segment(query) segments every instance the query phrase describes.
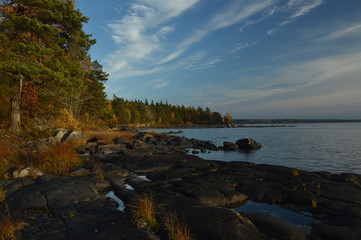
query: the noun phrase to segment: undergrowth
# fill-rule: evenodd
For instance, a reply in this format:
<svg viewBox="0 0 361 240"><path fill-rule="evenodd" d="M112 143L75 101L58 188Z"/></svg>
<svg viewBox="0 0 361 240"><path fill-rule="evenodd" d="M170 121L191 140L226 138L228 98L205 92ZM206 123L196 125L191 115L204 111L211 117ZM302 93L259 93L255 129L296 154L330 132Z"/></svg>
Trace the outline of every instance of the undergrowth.
<svg viewBox="0 0 361 240"><path fill-rule="evenodd" d="M36 161L39 168L49 173L56 175L68 175L71 170L77 167L82 165L83 161L78 155L74 148L69 144L64 142L46 147L39 155Z"/></svg>

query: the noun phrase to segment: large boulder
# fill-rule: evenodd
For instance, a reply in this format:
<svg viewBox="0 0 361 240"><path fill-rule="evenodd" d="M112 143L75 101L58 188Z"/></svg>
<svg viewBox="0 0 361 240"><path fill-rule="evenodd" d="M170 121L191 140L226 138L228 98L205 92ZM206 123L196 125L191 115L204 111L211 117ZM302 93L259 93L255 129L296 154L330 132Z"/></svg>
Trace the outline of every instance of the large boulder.
<svg viewBox="0 0 361 240"><path fill-rule="evenodd" d="M260 143L251 138L244 138L246 139L241 139L236 141L236 145L238 145L238 148L242 150L246 150L247 151L261 148L263 146Z"/></svg>

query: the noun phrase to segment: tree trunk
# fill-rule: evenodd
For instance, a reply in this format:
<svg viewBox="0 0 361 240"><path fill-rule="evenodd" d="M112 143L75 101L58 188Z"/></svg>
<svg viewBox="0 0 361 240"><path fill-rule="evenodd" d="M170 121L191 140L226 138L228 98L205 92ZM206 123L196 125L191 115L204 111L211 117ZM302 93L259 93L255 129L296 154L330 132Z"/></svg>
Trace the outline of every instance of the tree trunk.
<svg viewBox="0 0 361 240"><path fill-rule="evenodd" d="M15 132L18 133L20 132L21 128L21 112L20 108L21 96L23 81L22 76L19 82L19 93L14 96L10 98L11 105L10 120L10 129Z"/></svg>
<svg viewBox="0 0 361 240"><path fill-rule="evenodd" d="M20 132L21 124L20 105L20 95L13 97L11 97L11 105L10 122L10 126L11 130L17 133Z"/></svg>

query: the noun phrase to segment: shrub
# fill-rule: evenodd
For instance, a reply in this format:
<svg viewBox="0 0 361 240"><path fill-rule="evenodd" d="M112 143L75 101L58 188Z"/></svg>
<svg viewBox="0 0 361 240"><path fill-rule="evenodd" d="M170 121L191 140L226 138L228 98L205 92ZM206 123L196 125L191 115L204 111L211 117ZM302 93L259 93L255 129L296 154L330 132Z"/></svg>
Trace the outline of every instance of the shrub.
<svg viewBox="0 0 361 240"><path fill-rule="evenodd" d="M134 200L135 204L130 207L133 207L134 209L132 214L132 218L133 222L138 226L136 227L142 228L148 226L154 231L157 232L159 229L159 224L156 218L156 211L157 209L155 205L153 197L150 193L146 192L139 196L136 196Z"/></svg>
<svg viewBox="0 0 361 240"><path fill-rule="evenodd" d="M66 142L53 145L46 147L43 152L41 152L38 158L37 163L38 167L52 174L57 175L68 175L70 170L71 170L78 166L82 165L83 161L78 155L73 147Z"/></svg>
<svg viewBox="0 0 361 240"><path fill-rule="evenodd" d="M193 240L194 238L191 234L191 233L188 227L184 218L179 218L176 213L171 213L173 214L166 214L164 219L164 223L168 232L169 239L172 240Z"/></svg>
<svg viewBox="0 0 361 240"><path fill-rule="evenodd" d="M15 235L16 231L21 230L25 225L25 223L19 219L12 217L11 217L7 206L5 206L5 210L1 217L0 224L0 240L16 240L16 236Z"/></svg>
<svg viewBox="0 0 361 240"><path fill-rule="evenodd" d="M80 124L79 123L71 113L66 109L64 109L60 110L60 114L56 121L58 126L62 128L69 129L75 129L79 128Z"/></svg>

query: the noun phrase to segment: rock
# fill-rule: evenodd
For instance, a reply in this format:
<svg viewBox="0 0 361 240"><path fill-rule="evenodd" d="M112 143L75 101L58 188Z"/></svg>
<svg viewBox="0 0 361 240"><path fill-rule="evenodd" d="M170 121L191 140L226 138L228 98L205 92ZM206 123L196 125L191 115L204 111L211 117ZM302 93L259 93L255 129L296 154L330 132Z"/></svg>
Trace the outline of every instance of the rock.
<svg viewBox="0 0 361 240"><path fill-rule="evenodd" d="M25 167L25 168L18 170L14 171L13 174L13 178L21 178L31 176L29 177L35 178L44 175L41 171L40 169L33 167Z"/></svg>
<svg viewBox="0 0 361 240"><path fill-rule="evenodd" d="M60 142L60 140L61 142L64 136L68 131L68 130L63 128L59 128L55 130L53 134L53 136L56 140Z"/></svg>
<svg viewBox="0 0 361 240"><path fill-rule="evenodd" d="M66 141L67 142L75 140L80 140L85 138L85 137L84 133L80 130L71 130L73 131L69 131L66 135L66 138L64 139L62 139L62 141Z"/></svg>
<svg viewBox="0 0 361 240"><path fill-rule="evenodd" d="M234 143L230 142L224 142L223 145L223 150L226 151L234 151L238 150L238 145Z"/></svg>
<svg viewBox="0 0 361 240"><path fill-rule="evenodd" d="M243 202L245 202L248 198L246 195L236 191L232 185L221 179L209 178L201 176L192 176L177 182L173 183L174 187L173 189L179 192L192 199L196 199L203 204L211 206L222 207L238 205Z"/></svg>
<svg viewBox="0 0 361 240"><path fill-rule="evenodd" d="M136 141L133 141L132 145L132 149L135 150L149 150L149 148L148 144L145 143L145 142L138 140L134 140Z"/></svg>
<svg viewBox="0 0 361 240"><path fill-rule="evenodd" d="M236 141L236 145L238 145L238 148L247 151L261 148L262 146L261 144L253 139L249 138L244 138L246 139L241 139Z"/></svg>
<svg viewBox="0 0 361 240"><path fill-rule="evenodd" d="M81 167L78 167L70 172L70 176L85 176L90 174L90 171L86 169Z"/></svg>
<svg viewBox="0 0 361 240"><path fill-rule="evenodd" d="M218 150L217 146L215 145L210 141L203 141L196 139L191 139L191 143L194 145L191 147L195 148L200 149L204 148L210 150Z"/></svg>
<svg viewBox="0 0 361 240"><path fill-rule="evenodd" d="M93 137L93 138L87 140L88 145L89 143L93 144L91 143L97 143L101 141L102 141L102 139L97 137Z"/></svg>
<svg viewBox="0 0 361 240"><path fill-rule="evenodd" d="M219 240L223 239L236 240L263 240L267 239L255 226L252 222L235 211L231 209L202 205L195 201L188 198L181 194L170 191L164 191L164 188L163 191L158 193L156 197L161 205L166 207L171 212L175 212L184 217L189 227L192 234L196 236L197 240Z"/></svg>
<svg viewBox="0 0 361 240"><path fill-rule="evenodd" d="M68 142L73 140L77 140L85 138L85 137L84 133L80 130L68 130L66 129L60 128L55 130L53 136L57 141L62 142Z"/></svg>
<svg viewBox="0 0 361 240"><path fill-rule="evenodd" d="M272 239L285 240L306 240L307 238L305 233L304 233L298 228L275 218L269 215L253 213L243 213L241 214L245 216L248 218L255 224L257 228L263 232L269 237Z"/></svg>

